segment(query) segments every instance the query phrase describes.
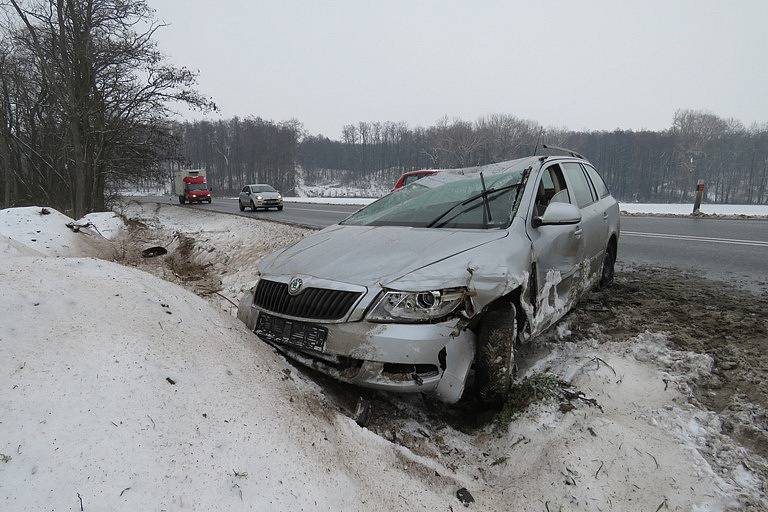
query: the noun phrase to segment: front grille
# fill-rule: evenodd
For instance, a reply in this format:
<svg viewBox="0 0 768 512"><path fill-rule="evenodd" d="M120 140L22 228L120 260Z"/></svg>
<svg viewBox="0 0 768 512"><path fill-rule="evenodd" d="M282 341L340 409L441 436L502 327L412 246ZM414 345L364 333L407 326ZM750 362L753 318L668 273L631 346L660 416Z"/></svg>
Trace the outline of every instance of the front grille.
<svg viewBox="0 0 768 512"><path fill-rule="evenodd" d="M258 285L254 297L254 304L270 312L301 318L323 320L337 320L343 318L362 293L356 292L309 287L304 289L297 295L289 295L288 290L288 284L267 280L261 280Z"/></svg>

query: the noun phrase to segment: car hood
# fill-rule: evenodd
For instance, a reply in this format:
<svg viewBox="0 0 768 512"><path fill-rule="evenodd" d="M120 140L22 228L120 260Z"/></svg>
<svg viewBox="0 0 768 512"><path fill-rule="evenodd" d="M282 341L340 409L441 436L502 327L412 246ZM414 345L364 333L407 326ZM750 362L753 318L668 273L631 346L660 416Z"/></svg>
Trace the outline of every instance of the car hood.
<svg viewBox="0 0 768 512"><path fill-rule="evenodd" d="M378 227L335 225L309 236L281 252L275 253L261 261L260 269L263 275L302 275L366 286L387 283L416 270L508 235L506 230L469 230L417 228L394 226L382 226Z"/></svg>
<svg viewBox="0 0 768 512"><path fill-rule="evenodd" d="M256 193L251 194L253 197L260 196L264 199L275 199L279 198L280 194L277 192L260 192Z"/></svg>

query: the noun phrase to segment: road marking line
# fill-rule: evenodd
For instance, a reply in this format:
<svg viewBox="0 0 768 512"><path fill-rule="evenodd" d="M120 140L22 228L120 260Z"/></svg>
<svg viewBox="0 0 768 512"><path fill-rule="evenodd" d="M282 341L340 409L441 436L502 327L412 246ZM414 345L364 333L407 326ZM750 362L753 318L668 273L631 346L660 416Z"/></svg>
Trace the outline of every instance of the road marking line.
<svg viewBox="0 0 768 512"><path fill-rule="evenodd" d="M287 207L291 203L286 203L286 210L293 210L310 211L317 212L334 213L352 215L356 211L342 211L328 210L317 208L305 208Z"/></svg>
<svg viewBox="0 0 768 512"><path fill-rule="evenodd" d="M345 214L350 215L356 212L354 211L345 211L329 210L321 208L302 208L290 206L292 204L313 204L311 203L300 203L284 202L284 207L285 209L305 211L321 212L339 214ZM220 198L219 200L235 202L239 202L237 198ZM365 205L352 205L355 206L359 206L358 210Z"/></svg>
<svg viewBox="0 0 768 512"><path fill-rule="evenodd" d="M743 245L761 247L768 247L768 241L753 240L733 239L687 235L654 233L625 231L621 231L622 236L623 235L650 238L658 238L697 242L718 243L736 245Z"/></svg>

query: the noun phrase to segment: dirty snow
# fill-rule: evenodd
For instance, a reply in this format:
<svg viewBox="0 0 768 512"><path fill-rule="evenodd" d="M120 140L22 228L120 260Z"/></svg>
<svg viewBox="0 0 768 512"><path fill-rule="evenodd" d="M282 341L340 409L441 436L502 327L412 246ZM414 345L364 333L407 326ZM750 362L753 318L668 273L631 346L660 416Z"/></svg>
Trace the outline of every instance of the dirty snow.
<svg viewBox="0 0 768 512"><path fill-rule="evenodd" d="M693 203L632 203L620 202L620 211L632 214L652 214L675 215L690 215L693 211ZM744 205L722 204L713 204L705 203L701 205L700 211L704 214L711 215L734 216L743 216L768 217L768 205Z"/></svg>
<svg viewBox="0 0 768 512"><path fill-rule="evenodd" d="M151 230L138 232L137 235L154 237L146 239L130 239L126 242L143 248L153 245L165 245L172 255L179 246L180 237L189 241L188 253L183 257L211 275L219 286L206 291L221 293L236 304L244 292L254 285L256 278L255 271L256 263L268 253L296 242L312 231L305 228L221 214L150 203L131 202L120 211L130 220L137 220L149 226ZM165 266L151 268L157 262L138 259L126 263L144 266L145 270L156 271L163 278L174 280ZM228 309L231 304L223 301L222 306Z"/></svg>

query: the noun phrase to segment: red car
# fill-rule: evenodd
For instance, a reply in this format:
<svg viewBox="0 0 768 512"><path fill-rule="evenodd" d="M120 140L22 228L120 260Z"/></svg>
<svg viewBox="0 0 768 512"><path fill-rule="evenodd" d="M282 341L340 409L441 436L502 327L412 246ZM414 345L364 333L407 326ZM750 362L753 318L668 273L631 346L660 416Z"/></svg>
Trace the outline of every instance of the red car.
<svg viewBox="0 0 768 512"><path fill-rule="evenodd" d="M440 171L434 170L417 170L404 173L399 177L394 186L393 191L403 187L403 186L408 185L426 176L435 174Z"/></svg>

